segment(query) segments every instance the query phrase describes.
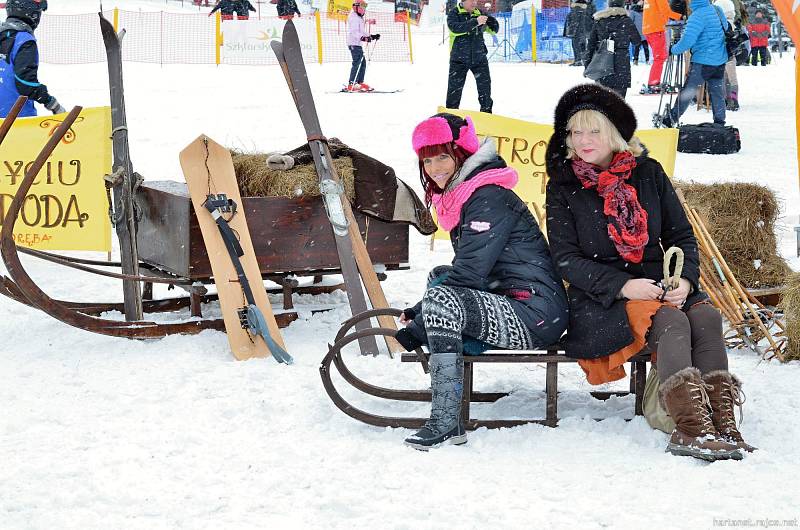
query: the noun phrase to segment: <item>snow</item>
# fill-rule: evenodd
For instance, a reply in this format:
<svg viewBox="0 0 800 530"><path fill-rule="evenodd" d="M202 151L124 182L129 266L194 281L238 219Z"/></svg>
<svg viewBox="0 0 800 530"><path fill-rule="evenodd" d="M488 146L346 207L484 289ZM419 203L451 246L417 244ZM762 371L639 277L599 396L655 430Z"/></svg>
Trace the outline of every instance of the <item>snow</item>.
<svg viewBox="0 0 800 530"><path fill-rule="evenodd" d="M704 463L663 453L668 435L650 429L642 418L633 419L631 398L594 401L577 366L560 367L560 425L556 430L536 425L470 433L469 444L422 454L401 445L409 430L372 428L350 419L331 404L322 386L317 369L341 322L350 315L344 293L295 297L302 317L282 332L296 365L286 367L271 360L234 361L223 333L207 331L196 336L137 341L109 338L72 328L5 298L0 298L0 526L5 529L84 528L430 528L439 526L481 528L713 528L728 519L797 519L798 460L792 456L800 433L800 419L795 406L800 363L761 362L751 351L731 351L731 370L743 380L747 399L742 430L747 440L761 449L741 462ZM177 153L202 132L231 147L267 151L294 148L305 138L279 67L161 66L125 63L125 78L132 157L135 169L149 180L182 180ZM326 94L344 81L349 64L308 65L323 131L393 166L403 179L419 188L409 132L445 99L447 51L438 34L415 34L415 64L370 64L366 81L379 88L403 88L404 92L382 95ZM789 55L767 67L739 68L741 111L727 115L742 133L742 152L727 157L678 154L676 176L699 181L751 181L766 184L780 196L783 208L778 233L783 254L798 271L794 230L800 211L794 129L794 63ZM495 111L504 115L548 123L560 93L582 80L578 69L557 65L492 65ZM473 405L475 417L544 417L544 366L480 366L475 383L480 390L514 390L509 397L491 405ZM64 105L108 105L105 64L74 66L43 65L39 76ZM441 240L431 252L428 240L411 231L411 270L389 273L384 287L391 306L404 307L418 300L429 268L450 261L449 244ZM33 278L53 297L75 300L122 300L119 284L24 258ZM356 374L378 385L424 389L429 381L420 368L383 357L362 358L349 349L346 357ZM358 407L387 414L427 415L425 404L379 402L359 395L335 377L341 392ZM647 124L658 98L631 95L628 99L642 124ZM94 11L98 2L51 0L51 13ZM125 9L177 9L175 2L117 1ZM477 95L470 77L462 99L465 108L477 108ZM634 87L646 79L647 66L633 69ZM708 121L709 115L690 110L687 121ZM310 309L333 304L333 311L312 314ZM214 304L203 309L211 315L219 312ZM153 318L176 319L186 312ZM173 295L157 287L156 295Z"/></svg>

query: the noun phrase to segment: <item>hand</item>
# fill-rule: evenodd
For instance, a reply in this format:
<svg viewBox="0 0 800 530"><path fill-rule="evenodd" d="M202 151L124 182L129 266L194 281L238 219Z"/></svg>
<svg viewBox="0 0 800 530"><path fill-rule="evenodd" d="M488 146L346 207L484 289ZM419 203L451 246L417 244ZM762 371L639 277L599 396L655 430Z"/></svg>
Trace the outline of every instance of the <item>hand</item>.
<svg viewBox="0 0 800 530"><path fill-rule="evenodd" d="M488 20L488 16L484 15L477 16L478 26L486 24L487 20Z"/></svg>
<svg viewBox="0 0 800 530"><path fill-rule="evenodd" d="M371 40L375 40L376 41L380 39L380 34L373 34L369 37L371 37Z"/></svg>
<svg viewBox="0 0 800 530"><path fill-rule="evenodd" d="M376 24L376 19L368 19L367 18L366 23L372 25Z"/></svg>
<svg viewBox="0 0 800 530"><path fill-rule="evenodd" d="M415 311L411 308L407 308L402 313L399 318L399 322L405 326L409 326L416 316Z"/></svg>
<svg viewBox="0 0 800 530"><path fill-rule="evenodd" d="M371 36L363 36L359 39L364 42L369 42L372 40Z"/></svg>
<svg viewBox="0 0 800 530"><path fill-rule="evenodd" d="M57 101L55 97L51 96L47 103L45 104L45 108L49 110L54 114L66 113L66 109Z"/></svg>
<svg viewBox="0 0 800 530"><path fill-rule="evenodd" d="M680 278L678 287L674 289L668 290L663 300L681 309L691 291L691 284L686 278Z"/></svg>
<svg viewBox="0 0 800 530"><path fill-rule="evenodd" d="M623 297L629 300L658 300L664 291L659 287L656 284L653 280L645 278L640 278L638 279L631 279L626 282L621 291Z"/></svg>

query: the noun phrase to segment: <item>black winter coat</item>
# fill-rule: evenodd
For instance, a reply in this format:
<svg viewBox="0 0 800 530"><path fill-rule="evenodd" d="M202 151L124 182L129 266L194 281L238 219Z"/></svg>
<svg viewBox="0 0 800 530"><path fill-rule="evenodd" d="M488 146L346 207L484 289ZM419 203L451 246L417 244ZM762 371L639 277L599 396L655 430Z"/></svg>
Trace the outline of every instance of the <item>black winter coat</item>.
<svg viewBox="0 0 800 530"><path fill-rule="evenodd" d="M595 9L593 4L588 4L584 2L573 2L566 18L563 35L566 37L580 37L587 38L591 31L594 22L592 17L595 13Z"/></svg>
<svg viewBox="0 0 800 530"><path fill-rule="evenodd" d="M625 89L631 86L631 74L629 56L629 47L631 43L635 45L641 43L641 37L634 23L623 8L615 7L598 12L594 15L595 23L589 38L584 64L589 65L600 44L605 39L612 39L614 43L614 74L598 79L597 83L610 88Z"/></svg>
<svg viewBox="0 0 800 530"><path fill-rule="evenodd" d="M458 5L450 11L447 18L447 24L450 31L450 61L465 64L470 66L486 62L488 51L484 42L484 31L495 33L499 30L499 22L493 17L489 15L486 24L478 26L477 17L483 15L477 8L470 13Z"/></svg>
<svg viewBox="0 0 800 530"><path fill-rule="evenodd" d="M633 340L625 307L626 300L617 297L628 279L645 278L662 281L664 250L676 245L684 251L683 277L691 283L693 290L683 307L684 311L708 297L699 288L699 262L697 244L690 224L668 177L659 163L644 154L639 157L628 183L635 188L642 207L647 211L649 240L640 264L624 261L607 235L607 217L603 213L603 202L595 189L584 189L574 174L569 160L561 159L548 164L548 173L551 178L547 186L546 204L548 236L552 253L561 276L570 284L567 290L570 309L568 333L565 342L567 356L578 358L594 358L606 356L630 344Z"/></svg>
<svg viewBox="0 0 800 530"><path fill-rule="evenodd" d="M235 0L220 0L214 7L209 14L212 14L218 10L219 10L222 15L228 15L233 16L236 9L238 2Z"/></svg>
<svg viewBox="0 0 800 530"><path fill-rule="evenodd" d="M513 191L497 185L487 185L478 188L462 206L459 224L450 232L451 242L455 253L450 270L442 284L501 294L510 289L532 290L533 296L527 300L510 300L518 315L536 338L542 341L542 346L557 342L566 328L568 304L563 284L557 272L546 240L528 207ZM506 167L505 161L497 155L493 144L489 150L486 143L470 158L479 165L467 175L466 181L486 170ZM471 229L473 222L487 223L491 228L485 231ZM418 328L413 332L425 344L424 330ZM421 303L413 309L420 314ZM423 321L419 318L414 321L419 326Z"/></svg>
<svg viewBox="0 0 800 530"><path fill-rule="evenodd" d="M295 14L299 15L301 14L295 1L296 0L278 0L277 7L278 16L284 17L285 16L292 16Z"/></svg>
<svg viewBox="0 0 800 530"><path fill-rule="evenodd" d="M249 0L239 0L235 9L235 11L238 17L248 17L250 11L255 12L256 10L255 8Z"/></svg>

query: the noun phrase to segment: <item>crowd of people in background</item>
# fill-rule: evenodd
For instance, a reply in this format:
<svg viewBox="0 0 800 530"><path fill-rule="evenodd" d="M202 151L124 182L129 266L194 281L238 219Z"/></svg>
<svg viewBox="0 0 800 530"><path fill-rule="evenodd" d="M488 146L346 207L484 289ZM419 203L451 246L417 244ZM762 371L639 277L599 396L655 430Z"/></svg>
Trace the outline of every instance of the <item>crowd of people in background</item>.
<svg viewBox="0 0 800 530"><path fill-rule="evenodd" d="M736 66L757 65L767 66L771 60L770 48L776 48L769 40L774 32L772 21L775 15L770 6L757 0L747 3L743 0L609 0L607 8L598 12L592 0L572 0L564 26L563 35L571 40L574 58L573 66L588 66L601 43L614 42L614 72L596 80L624 97L631 84L630 63L637 65L642 61L650 66L647 82L640 94L660 94L664 85L664 66L670 53L685 53L687 84L692 62L706 67L702 82L714 85L709 91L717 96L718 104L721 99L717 85L721 85L724 98L724 110L735 111L739 110L739 90ZM729 58L725 47L724 28L726 24L738 35L740 44L734 55ZM693 12L699 9L707 16L694 18L694 23L690 23ZM682 38L686 27L690 28L689 35L681 44L675 47ZM723 121L719 111L717 121ZM704 8L714 6L714 11ZM694 71L703 70L699 65Z"/></svg>

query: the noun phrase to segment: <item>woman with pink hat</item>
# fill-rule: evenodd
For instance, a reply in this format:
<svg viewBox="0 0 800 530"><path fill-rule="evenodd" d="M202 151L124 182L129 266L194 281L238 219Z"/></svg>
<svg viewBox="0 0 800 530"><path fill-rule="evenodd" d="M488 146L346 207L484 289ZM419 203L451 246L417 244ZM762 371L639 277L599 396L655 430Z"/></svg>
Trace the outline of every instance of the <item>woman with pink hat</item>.
<svg viewBox="0 0 800 530"><path fill-rule="evenodd" d="M463 354L479 354L489 348L530 349L548 345L559 341L568 320L566 294L551 257L547 243L528 207L513 191L519 176L497 153L494 139L479 140L472 119L443 113L422 121L413 132L412 143L419 160L420 177L427 206L434 205L440 227L449 231L455 255L451 266L436 267L431 273L422 302L405 310L400 320L406 327L397 332L396 339L410 351L426 343L430 353L432 409L430 418L423 428L405 440L406 444L422 451L448 443L458 445L467 442L460 412L463 377Z"/></svg>

